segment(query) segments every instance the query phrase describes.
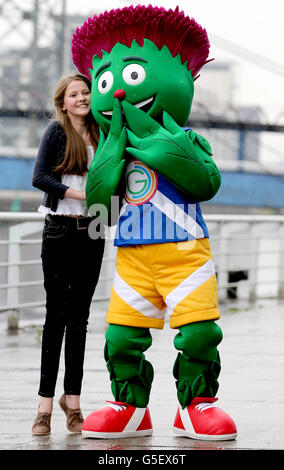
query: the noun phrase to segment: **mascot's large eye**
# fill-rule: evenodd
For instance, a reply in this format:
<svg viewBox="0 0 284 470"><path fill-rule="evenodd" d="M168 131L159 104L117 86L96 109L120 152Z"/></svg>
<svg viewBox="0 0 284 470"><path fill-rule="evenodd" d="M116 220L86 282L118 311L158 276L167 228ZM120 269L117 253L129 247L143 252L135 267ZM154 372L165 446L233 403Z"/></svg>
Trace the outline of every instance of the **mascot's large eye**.
<svg viewBox="0 0 284 470"><path fill-rule="evenodd" d="M98 83L98 90L101 94L105 94L112 88L113 82L113 74L109 71L105 71L100 77Z"/></svg>
<svg viewBox="0 0 284 470"><path fill-rule="evenodd" d="M123 69L122 75L125 82L130 85L137 85L143 82L146 76L146 74L145 70L141 65L137 64L130 64Z"/></svg>

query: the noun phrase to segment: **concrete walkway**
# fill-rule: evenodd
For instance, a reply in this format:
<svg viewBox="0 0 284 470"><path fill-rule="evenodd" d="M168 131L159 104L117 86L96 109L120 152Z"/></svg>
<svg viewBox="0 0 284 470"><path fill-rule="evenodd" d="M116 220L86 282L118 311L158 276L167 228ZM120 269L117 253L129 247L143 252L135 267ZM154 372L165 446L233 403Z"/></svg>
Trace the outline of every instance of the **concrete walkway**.
<svg viewBox="0 0 284 470"><path fill-rule="evenodd" d="M164 330L152 330L153 344L146 356L154 366L155 374L150 403L150 407L154 429L153 436L137 439L108 440L84 439L79 435L70 435L65 427L65 417L58 404L58 399L62 392L63 359L61 363L52 420L52 435L45 437L36 437L31 435L31 427L36 413L38 402L37 394L39 377L41 328L43 317L42 312L32 317L28 312L20 318L20 328L16 334L7 334L5 314L0 315L0 450L7 450L161 450L165 452L196 450L284 450L284 304L276 301L260 301L256 304L251 306L232 303L221 307L222 317L219 323L223 331L224 338L219 348L222 364L219 393L219 405L233 417L238 427L238 437L236 441L220 442L209 442L193 440L176 436L171 430L177 407L175 384L172 374L172 366L177 353L173 346L173 339L175 332L166 325ZM81 400L82 410L85 416L104 404L106 399L113 399L103 356L105 322L103 311L92 311L87 342L83 391Z"/></svg>

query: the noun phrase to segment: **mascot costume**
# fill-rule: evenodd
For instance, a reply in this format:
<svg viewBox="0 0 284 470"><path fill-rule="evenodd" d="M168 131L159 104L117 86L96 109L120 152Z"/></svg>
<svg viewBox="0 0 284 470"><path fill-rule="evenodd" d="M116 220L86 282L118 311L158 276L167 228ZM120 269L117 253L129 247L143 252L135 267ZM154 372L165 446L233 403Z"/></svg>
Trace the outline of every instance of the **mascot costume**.
<svg viewBox="0 0 284 470"><path fill-rule="evenodd" d="M177 8L173 11L159 7L138 5L109 11L89 19L74 33L72 41L73 61L80 72L92 80L91 107L93 115L100 127L99 144L89 171L86 192L88 209L101 203L110 213L112 199L124 191L114 244L118 247L112 291L106 320L109 325L106 332L105 359L109 373L114 401L90 414L83 423L83 437L116 438L152 435L152 424L148 405L154 372L152 365L143 354L152 344L150 328L163 329L166 310L169 317L170 327L178 330L173 345L179 351L173 367L179 405L173 426L174 433L196 439L221 440L235 439L237 432L232 418L215 404L220 370L220 359L217 347L222 339L222 331L215 321L220 317L217 302L217 284L207 228L202 215L199 203L214 197L221 184L220 173L213 160L211 148L206 139L186 127L193 97L195 80L201 67L208 61L209 43L206 31Z"/></svg>

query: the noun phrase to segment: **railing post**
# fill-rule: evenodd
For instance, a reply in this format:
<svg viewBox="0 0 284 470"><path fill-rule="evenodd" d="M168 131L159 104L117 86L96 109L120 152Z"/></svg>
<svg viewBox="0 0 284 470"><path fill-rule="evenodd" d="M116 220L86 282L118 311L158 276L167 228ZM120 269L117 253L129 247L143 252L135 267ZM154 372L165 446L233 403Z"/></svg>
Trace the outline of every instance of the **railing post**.
<svg viewBox="0 0 284 470"><path fill-rule="evenodd" d="M251 267L249 271L249 278L248 276L249 284L249 300L254 301L257 297L257 280L258 272L257 274L258 267L259 245L259 231L258 222L250 223L249 234L250 232L250 240L248 245L250 248L250 265Z"/></svg>
<svg viewBox="0 0 284 470"><path fill-rule="evenodd" d="M278 228L278 224L274 222L265 222L259 221L257 225L259 236L259 247L256 278L257 282L256 289L256 294L258 298L264 298L277 297L279 289L279 273L278 269L279 259L279 251L280 241L278 237L274 236L279 234Z"/></svg>
<svg viewBox="0 0 284 470"><path fill-rule="evenodd" d="M8 258L7 281L8 285L14 284L19 282L19 266L18 264L20 260L20 247L18 242L18 224L13 226L9 227L9 235ZM8 310L7 315L7 327L9 331L18 329L19 313L19 308L14 309ZM8 306L13 305L19 305L19 287L7 287L7 298L6 302Z"/></svg>
<svg viewBox="0 0 284 470"><path fill-rule="evenodd" d="M228 281L228 228L226 222L222 221L219 232L219 236L218 261L218 300L220 303L224 303L227 297L227 288L222 286L226 286Z"/></svg>
<svg viewBox="0 0 284 470"><path fill-rule="evenodd" d="M279 273L279 285L278 296L283 299L284 297L284 224L283 222L281 223L280 221L279 234L279 240L280 238L279 247L279 263L278 267Z"/></svg>

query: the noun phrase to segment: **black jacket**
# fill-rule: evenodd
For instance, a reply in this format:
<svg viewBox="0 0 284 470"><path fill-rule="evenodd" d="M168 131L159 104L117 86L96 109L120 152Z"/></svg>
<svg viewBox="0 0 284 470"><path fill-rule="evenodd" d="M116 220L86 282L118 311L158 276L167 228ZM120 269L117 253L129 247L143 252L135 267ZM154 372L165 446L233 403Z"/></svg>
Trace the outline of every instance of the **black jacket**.
<svg viewBox="0 0 284 470"><path fill-rule="evenodd" d="M59 122L54 120L48 126L42 138L35 163L32 180L32 185L37 188L45 192L42 204L47 207L51 208L52 211L56 211L59 199L63 199L68 186L61 183L61 177L60 173L54 173L52 168L56 166L62 162L65 154L66 146L66 136L64 131Z"/></svg>

